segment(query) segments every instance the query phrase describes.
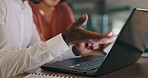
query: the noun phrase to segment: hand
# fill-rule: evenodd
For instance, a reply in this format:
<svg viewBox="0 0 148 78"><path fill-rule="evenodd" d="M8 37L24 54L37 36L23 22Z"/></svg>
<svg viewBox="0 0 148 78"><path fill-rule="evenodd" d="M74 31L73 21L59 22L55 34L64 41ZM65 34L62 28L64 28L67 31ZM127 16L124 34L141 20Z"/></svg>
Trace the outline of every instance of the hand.
<svg viewBox="0 0 148 78"><path fill-rule="evenodd" d="M83 14L83 16L78 20L71 24L65 31L65 32L62 33L63 38L67 44L67 45L71 45L79 43L88 43L94 41L99 41L102 37L103 39L103 36L97 33L88 31L83 29L81 26L83 24L88 20L88 18L87 14Z"/></svg>
<svg viewBox="0 0 148 78"><path fill-rule="evenodd" d="M79 43L77 44L72 47L73 53L77 56L81 55L84 56L93 51L94 50L96 50L100 47L98 46L93 46L93 44L89 43Z"/></svg>
<svg viewBox="0 0 148 78"><path fill-rule="evenodd" d="M110 32L102 36L105 36L107 38L102 38L102 39L96 42L88 43L79 43L73 46L73 48L72 48L75 55L78 55L76 56L80 55L84 56L93 51L95 50L99 51L97 50L101 50L111 43L115 41L117 36L114 35Z"/></svg>

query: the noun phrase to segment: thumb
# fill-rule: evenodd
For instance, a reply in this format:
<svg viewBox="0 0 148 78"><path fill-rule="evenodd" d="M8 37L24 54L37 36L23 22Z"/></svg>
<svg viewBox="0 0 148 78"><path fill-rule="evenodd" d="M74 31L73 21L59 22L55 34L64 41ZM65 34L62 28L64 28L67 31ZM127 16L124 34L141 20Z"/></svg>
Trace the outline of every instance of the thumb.
<svg viewBox="0 0 148 78"><path fill-rule="evenodd" d="M82 25L86 22L87 22L88 18L88 15L87 14L83 14L83 16L76 21L74 23L72 26L72 28L80 27Z"/></svg>

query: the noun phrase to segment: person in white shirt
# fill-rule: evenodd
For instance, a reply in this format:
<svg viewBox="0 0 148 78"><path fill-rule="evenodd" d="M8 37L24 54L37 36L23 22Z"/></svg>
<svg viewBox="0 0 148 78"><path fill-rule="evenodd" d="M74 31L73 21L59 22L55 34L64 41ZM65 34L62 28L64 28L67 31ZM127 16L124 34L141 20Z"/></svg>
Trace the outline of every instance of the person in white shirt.
<svg viewBox="0 0 148 78"><path fill-rule="evenodd" d="M87 15L85 14L77 21L70 25L65 32L60 34L49 40L45 42L41 42L41 41L35 27L35 24L33 23L32 12L31 8L28 4L27 0L0 0L0 78L5 78L29 71L39 67L40 66L48 62L53 62L74 57L76 57L76 55L83 55L99 48L99 45L103 44L107 44L112 42L115 40L115 36L113 36L109 33L104 35L102 35L84 30L80 27L80 26L88 20ZM39 0L29 0L31 1L35 3L37 3L41 1Z"/></svg>

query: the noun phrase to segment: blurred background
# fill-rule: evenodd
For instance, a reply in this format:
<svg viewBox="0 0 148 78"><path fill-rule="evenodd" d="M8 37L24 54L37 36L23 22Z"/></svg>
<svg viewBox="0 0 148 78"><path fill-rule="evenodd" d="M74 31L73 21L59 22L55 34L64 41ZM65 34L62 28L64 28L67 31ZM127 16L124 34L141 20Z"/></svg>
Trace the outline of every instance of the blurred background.
<svg viewBox="0 0 148 78"><path fill-rule="evenodd" d="M87 23L83 25L83 28L91 31L97 32L103 34L107 32L112 31L113 33L113 34L117 35L124 24L128 18L134 7L135 8L143 8L147 9L148 7L148 0L70 0L68 3L68 4L72 9L76 20L77 19L84 13L87 13L89 15L89 19Z"/></svg>

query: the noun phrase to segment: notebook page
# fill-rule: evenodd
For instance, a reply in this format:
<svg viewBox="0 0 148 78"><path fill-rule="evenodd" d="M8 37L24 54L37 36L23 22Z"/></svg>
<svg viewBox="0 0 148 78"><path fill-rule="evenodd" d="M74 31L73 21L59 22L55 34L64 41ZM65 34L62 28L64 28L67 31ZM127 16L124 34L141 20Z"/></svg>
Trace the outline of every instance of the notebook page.
<svg viewBox="0 0 148 78"><path fill-rule="evenodd" d="M30 74L22 78L79 78L77 77L72 77L66 76L54 75L41 74L40 74L32 73L34 74Z"/></svg>

